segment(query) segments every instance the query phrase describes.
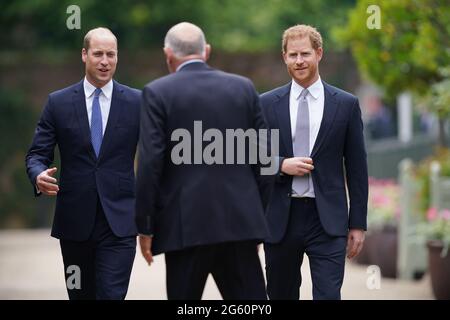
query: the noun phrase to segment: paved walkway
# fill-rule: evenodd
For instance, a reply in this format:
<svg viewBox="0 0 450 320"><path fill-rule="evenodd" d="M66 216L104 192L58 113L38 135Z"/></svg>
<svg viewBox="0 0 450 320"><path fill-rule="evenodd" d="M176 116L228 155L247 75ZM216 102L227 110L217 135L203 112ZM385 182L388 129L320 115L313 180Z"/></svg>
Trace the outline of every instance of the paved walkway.
<svg viewBox="0 0 450 320"><path fill-rule="evenodd" d="M51 238L49 229L33 230L0 231L0 299L67 299L64 283L63 269L58 240ZM404 281L381 278L380 289L368 289L367 282L371 275L367 272L367 267L348 262L346 266L346 271L342 294L342 299L433 299L430 283L429 274L419 281ZM127 299L166 299L165 286L165 264L163 255L156 256L152 266L148 267L138 251L136 257L130 283ZM302 267L303 283L301 290L301 299L311 299L311 282L307 258ZM202 299L222 299L213 280L209 277ZM260 251L263 266L263 250Z"/></svg>

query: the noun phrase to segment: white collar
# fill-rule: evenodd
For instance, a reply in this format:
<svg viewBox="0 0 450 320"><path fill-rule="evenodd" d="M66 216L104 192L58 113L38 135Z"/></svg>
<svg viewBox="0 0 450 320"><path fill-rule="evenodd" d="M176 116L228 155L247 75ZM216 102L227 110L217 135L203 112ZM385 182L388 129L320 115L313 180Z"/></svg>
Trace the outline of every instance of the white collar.
<svg viewBox="0 0 450 320"><path fill-rule="evenodd" d="M201 59L190 59L192 60L188 60L184 62L177 67L176 72L177 72L182 68L187 65L191 63L203 63L205 62Z"/></svg>
<svg viewBox="0 0 450 320"><path fill-rule="evenodd" d="M87 98L91 97L94 92L97 88L90 83L85 76L83 83L84 90L86 98ZM112 95L113 87L113 83L112 78L108 83L101 88L103 94L109 99L111 99Z"/></svg>
<svg viewBox="0 0 450 320"><path fill-rule="evenodd" d="M311 85L307 88L307 89L309 93L314 99L318 99L321 92L323 92L323 84L321 80L320 75L319 78ZM293 80L292 79L291 90L291 91L297 101L299 98L301 93L304 89L303 87Z"/></svg>

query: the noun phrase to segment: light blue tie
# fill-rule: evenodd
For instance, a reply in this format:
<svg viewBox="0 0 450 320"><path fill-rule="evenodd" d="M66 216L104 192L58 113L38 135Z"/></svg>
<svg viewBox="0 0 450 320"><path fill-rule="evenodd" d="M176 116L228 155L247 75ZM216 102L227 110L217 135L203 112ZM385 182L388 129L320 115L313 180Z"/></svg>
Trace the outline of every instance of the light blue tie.
<svg viewBox="0 0 450 320"><path fill-rule="evenodd" d="M103 131L101 111L100 107L99 96L103 91L98 87L95 91L92 105L91 126L91 140L95 153L98 159L101 146L103 135Z"/></svg>

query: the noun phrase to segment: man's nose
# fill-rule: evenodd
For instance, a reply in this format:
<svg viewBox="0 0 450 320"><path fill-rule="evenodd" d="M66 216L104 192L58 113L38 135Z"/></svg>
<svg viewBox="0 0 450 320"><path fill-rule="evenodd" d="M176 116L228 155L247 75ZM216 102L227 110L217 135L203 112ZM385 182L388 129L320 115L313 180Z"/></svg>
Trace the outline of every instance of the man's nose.
<svg viewBox="0 0 450 320"><path fill-rule="evenodd" d="M102 57L101 64L104 65L108 65L109 61L108 63L107 55L105 53Z"/></svg>
<svg viewBox="0 0 450 320"><path fill-rule="evenodd" d="M304 61L303 57L300 55L298 55L296 60L296 64L300 64L299 65L303 63Z"/></svg>

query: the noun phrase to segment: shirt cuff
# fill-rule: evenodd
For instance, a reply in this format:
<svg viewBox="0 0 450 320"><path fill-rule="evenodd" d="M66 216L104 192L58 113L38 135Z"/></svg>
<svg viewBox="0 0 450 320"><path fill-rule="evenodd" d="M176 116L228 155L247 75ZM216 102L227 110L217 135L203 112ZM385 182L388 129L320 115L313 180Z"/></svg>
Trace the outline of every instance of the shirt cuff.
<svg viewBox="0 0 450 320"><path fill-rule="evenodd" d="M146 234L138 233L139 236L143 236L152 238L153 236L153 234Z"/></svg>

